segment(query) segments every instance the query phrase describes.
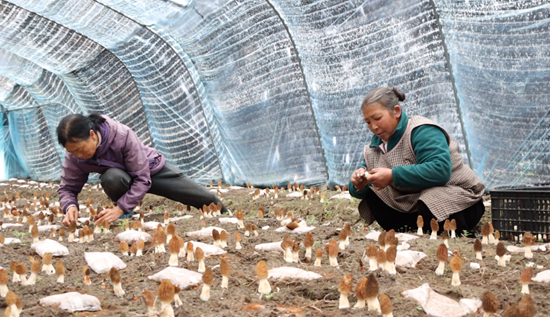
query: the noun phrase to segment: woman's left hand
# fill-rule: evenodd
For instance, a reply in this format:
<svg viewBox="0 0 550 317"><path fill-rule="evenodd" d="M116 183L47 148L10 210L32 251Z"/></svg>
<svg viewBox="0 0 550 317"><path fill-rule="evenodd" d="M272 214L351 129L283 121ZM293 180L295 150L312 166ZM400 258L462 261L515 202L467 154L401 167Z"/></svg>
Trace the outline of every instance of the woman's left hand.
<svg viewBox="0 0 550 317"><path fill-rule="evenodd" d="M107 220L110 224L111 223L120 218L124 213L122 209L119 208L121 207L115 206L117 207L102 210L96 217L95 221L98 222Z"/></svg>
<svg viewBox="0 0 550 317"><path fill-rule="evenodd" d="M369 173L368 179L369 181L373 186L375 190L380 190L386 187L392 183L393 181L393 177L392 170L388 168L373 168L375 169L371 169L368 173Z"/></svg>

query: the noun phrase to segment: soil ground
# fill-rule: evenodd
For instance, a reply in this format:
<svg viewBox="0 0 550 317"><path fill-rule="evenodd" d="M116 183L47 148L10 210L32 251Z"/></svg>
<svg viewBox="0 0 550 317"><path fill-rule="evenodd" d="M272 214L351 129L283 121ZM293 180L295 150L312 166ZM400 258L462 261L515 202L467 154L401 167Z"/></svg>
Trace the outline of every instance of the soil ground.
<svg viewBox="0 0 550 317"><path fill-rule="evenodd" d="M275 200L263 198L251 201L248 189L235 189L225 193L223 202L231 211L244 210L246 222L261 227L270 226L267 230L259 230L259 236L245 237L241 232L243 249L235 251L233 238L238 226L232 224L220 224L216 218L207 219L205 224L225 228L229 234L227 254L223 255L228 261L232 271L228 290L220 289L221 277L219 269L215 269L210 301L204 302L199 299L200 287L180 291L179 295L184 305L174 309L176 316L378 316L366 309L338 309L338 283L344 274L353 273L354 285L370 272L361 270L360 259L367 245L376 241L365 240L365 234L372 230L380 230L375 224L366 229L357 212L358 200L338 199L322 203L317 199L308 201L297 198L287 198L285 193ZM23 228L6 228L1 233L8 237L21 237L23 242L0 247L0 266L8 269L10 280L8 287L21 297L24 307L23 316L72 316L73 314L53 307L42 307L37 303L45 296L72 291L95 295L102 303L102 312L75 312L74 316L145 316L146 308L140 294L146 288L156 294L159 283L149 280L148 276L155 274L168 266L169 253L155 254L152 246L147 244L142 257L121 256L115 235L122 230L120 221L112 226L113 233L101 235L95 233L95 241L83 244L63 242L70 250L70 255L61 258L67 270L64 284L55 283L57 277L40 274L35 286L24 286L11 282L10 262L15 259L29 266L28 256L40 257L29 247L32 241L26 224ZM522 254L514 253L507 267L499 267L494 258L495 246L484 246L484 260L480 262L481 269L470 269L469 263L474 257L473 238L458 238L450 241L450 250L459 250L465 261L460 275L462 286L451 287L451 273L448 264L444 276L435 276L434 271L438 264L435 254L441 240L430 240L425 236L409 242L412 250L423 251L428 255L413 268L397 267L397 275L391 275L384 271L376 271L380 292L390 296L395 316L427 316L418 303L403 296L402 292L428 283L436 292L456 300L463 298L480 298L487 289L494 293L500 302L500 309L497 316L502 316L505 307L521 300L519 277L527 261ZM282 240L285 234L274 231L281 225L273 215L274 208L285 208L317 229L312 231L315 241L314 250L333 239L338 240L338 229L348 222L352 225L351 244L337 256L340 267L330 267L325 253L322 267L315 267L312 262L286 263L280 252L255 252L254 245ZM118 299L109 288L109 274L91 274L92 286L82 284L82 267L86 264L83 252L108 251L117 255L127 264L127 268L121 271L122 285L127 295ZM311 281L301 280L270 281L274 293L259 297L255 268L259 260L265 260L269 268L284 266L293 266L321 274L323 278ZM169 211L171 217L176 216L176 203L161 197L147 194L142 206L153 206L153 214L145 220L162 222L164 211ZM530 286L538 316L550 316L549 284L532 282ZM10 186L0 187L10 197L17 192L28 199L37 190L39 195L50 192L52 201L58 200L55 187L31 185L25 188L12 181ZM190 212L183 211L195 217L175 222L178 232L185 239L184 233L202 228L197 209L193 208ZM82 205L89 196L97 204L107 199L102 190L86 189L78 196ZM532 262L547 268L550 258L550 251L536 251ZM197 271L197 261L189 263L181 259L179 267ZM219 257L206 258L206 266L213 267L220 263ZM262 219L257 219L257 212L262 205L267 215ZM6 307L5 300L0 298L0 314ZM482 222L490 220L489 207ZM349 298L352 306L357 302L354 294ZM327 191L327 198L336 195L336 191ZM212 243L212 238L205 238L201 242ZM480 310L471 316L483 316ZM56 218L56 223L61 225L61 218ZM17 204L24 205L24 200L20 199ZM544 269L534 269L535 274ZM105 280L107 287L100 286ZM303 248L299 257L304 256ZM299 236L291 233L292 238Z"/></svg>

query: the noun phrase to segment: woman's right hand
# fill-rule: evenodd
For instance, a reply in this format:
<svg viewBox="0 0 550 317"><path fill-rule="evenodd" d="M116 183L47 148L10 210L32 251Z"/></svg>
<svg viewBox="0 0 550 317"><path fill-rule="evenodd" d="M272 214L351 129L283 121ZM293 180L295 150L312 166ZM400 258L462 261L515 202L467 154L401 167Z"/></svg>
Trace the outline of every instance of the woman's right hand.
<svg viewBox="0 0 550 317"><path fill-rule="evenodd" d="M361 190L367 186L368 182L368 177L367 179L368 174L366 170L363 168L359 168L353 173L351 177L351 181L354 186L356 190Z"/></svg>
<svg viewBox="0 0 550 317"><path fill-rule="evenodd" d="M79 212L76 206L71 206L67 211L63 220L63 224L67 226L69 226L72 221L73 221L76 223L78 220L78 216Z"/></svg>

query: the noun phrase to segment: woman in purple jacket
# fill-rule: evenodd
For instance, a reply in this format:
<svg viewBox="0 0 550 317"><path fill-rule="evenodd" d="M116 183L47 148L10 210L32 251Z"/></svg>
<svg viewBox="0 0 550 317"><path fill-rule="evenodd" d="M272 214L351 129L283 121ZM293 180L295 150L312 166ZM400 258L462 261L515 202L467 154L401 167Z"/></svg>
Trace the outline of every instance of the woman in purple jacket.
<svg viewBox="0 0 550 317"><path fill-rule="evenodd" d="M95 172L101 174L101 184L105 192L116 204L114 208L105 209L98 214L96 221L106 220L112 222L122 217L129 217L134 209L148 192L199 208L206 204L221 202L215 195L186 176L175 166L165 161L164 157L155 149L144 145L130 128L105 116L94 114L87 116L73 114L62 118L57 128L58 141L67 151L63 165L60 186L58 192L62 209L65 214L63 222L66 226L77 220L79 208L77 197L88 178L89 173ZM221 213L228 213L224 205Z"/></svg>

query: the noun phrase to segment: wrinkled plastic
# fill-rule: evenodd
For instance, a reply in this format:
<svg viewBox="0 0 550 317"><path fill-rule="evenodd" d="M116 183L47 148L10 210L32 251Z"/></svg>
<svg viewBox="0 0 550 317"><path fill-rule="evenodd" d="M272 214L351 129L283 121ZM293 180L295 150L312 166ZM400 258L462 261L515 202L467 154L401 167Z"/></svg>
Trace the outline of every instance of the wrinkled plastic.
<svg viewBox="0 0 550 317"><path fill-rule="evenodd" d="M268 270L268 278L273 279L283 279L287 278L294 279L304 279L309 280L322 278L322 275L314 272L308 271L293 267L286 267L282 266L282 267L275 268Z"/></svg>
<svg viewBox="0 0 550 317"><path fill-rule="evenodd" d="M148 277L151 281L152 280L156 281L160 283L164 279L168 279L173 284L179 287L183 290L202 284L202 274L197 272L181 268L172 267L168 267L163 270L153 275Z"/></svg>
<svg viewBox="0 0 550 317"><path fill-rule="evenodd" d="M387 1L296 0L190 1L140 0L15 0L0 2L0 120L0 161L6 177L28 177L41 180L58 180L65 152L56 142L55 128L64 114L102 112L130 126L146 144L154 146L187 175L202 183L219 180L232 184L283 185L289 182L347 184L351 173L362 163L362 150L372 135L363 121L359 105L370 90L380 86L397 86L408 95L402 106L409 115L423 115L438 123L459 142L464 161L472 167L488 187L529 185L550 182L548 153L549 115L550 60L548 30L550 9L545 1L495 1L409 0Z"/></svg>
<svg viewBox="0 0 550 317"><path fill-rule="evenodd" d="M72 312L77 311L101 311L101 304L98 298L94 296L86 294L81 294L77 292L70 292L68 293L54 295L43 298L39 301L40 305L45 306L58 306L59 309L67 310Z"/></svg>
<svg viewBox="0 0 550 317"><path fill-rule="evenodd" d="M34 251L42 257L45 253L50 253L54 256L62 256L69 255L69 251L68 248L56 241L50 239L46 239L33 244L32 243L31 247Z"/></svg>
<svg viewBox="0 0 550 317"><path fill-rule="evenodd" d="M86 262L90 268L90 269L99 274L109 272L112 267L116 268L117 270L121 270L125 269L127 265L117 256L112 253L108 252L85 252L85 258Z"/></svg>
<svg viewBox="0 0 550 317"><path fill-rule="evenodd" d="M402 294L406 298L411 298L417 301L422 307L423 311L430 316L439 317L459 317L474 313L481 307L482 302L478 299L462 299L458 302L452 299L437 293L431 289L428 283L426 283L415 289L403 291Z"/></svg>

